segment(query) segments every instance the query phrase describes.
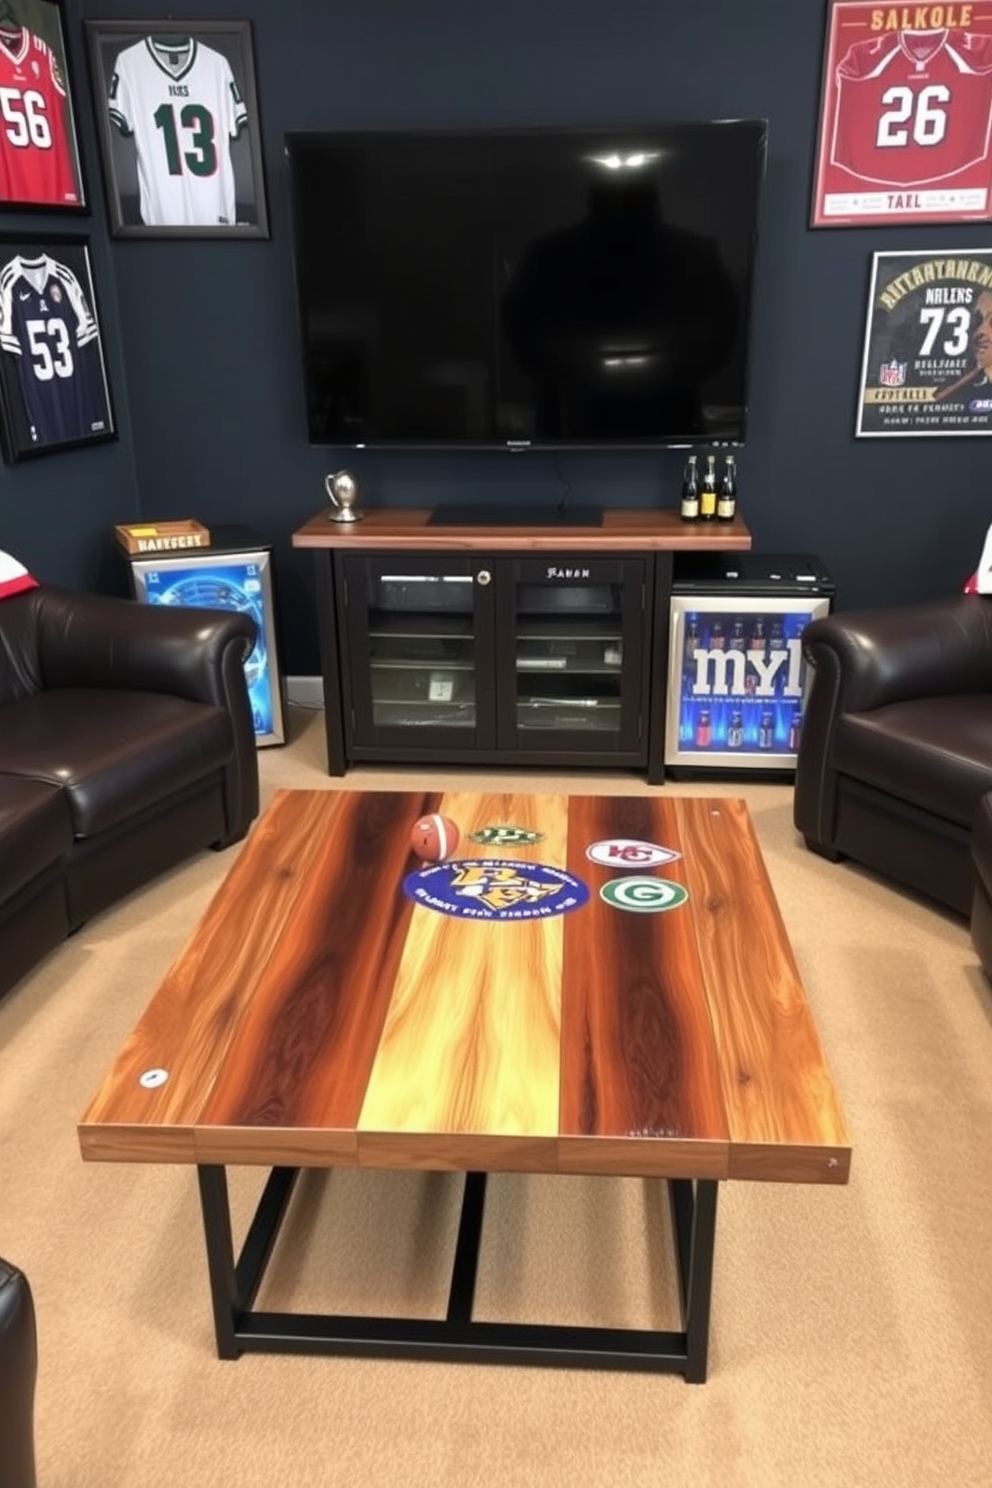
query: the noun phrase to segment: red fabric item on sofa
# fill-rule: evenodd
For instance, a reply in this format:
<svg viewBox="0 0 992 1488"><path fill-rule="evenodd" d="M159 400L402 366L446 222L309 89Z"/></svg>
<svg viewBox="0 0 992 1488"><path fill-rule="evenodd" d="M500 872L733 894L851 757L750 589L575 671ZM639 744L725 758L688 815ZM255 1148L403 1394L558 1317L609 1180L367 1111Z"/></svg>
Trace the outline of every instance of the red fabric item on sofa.
<svg viewBox="0 0 992 1488"><path fill-rule="evenodd" d="M8 553L0 550L0 600L38 586L38 581L32 577L24 567Z"/></svg>

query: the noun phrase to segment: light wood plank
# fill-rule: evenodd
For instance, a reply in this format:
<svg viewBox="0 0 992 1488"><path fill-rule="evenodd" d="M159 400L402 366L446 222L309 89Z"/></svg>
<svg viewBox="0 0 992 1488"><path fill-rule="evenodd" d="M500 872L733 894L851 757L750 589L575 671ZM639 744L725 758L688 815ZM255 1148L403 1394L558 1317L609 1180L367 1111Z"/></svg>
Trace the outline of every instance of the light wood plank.
<svg viewBox="0 0 992 1488"><path fill-rule="evenodd" d="M359 1122L361 1132L417 1133L473 1133L491 1136L549 1136L557 1133L558 1115L562 917L493 923L459 919L416 905ZM566 796L472 796L445 795L439 809L457 823L463 835L457 857L564 863L568 806ZM515 825L542 831L544 840L535 846L494 851L469 842L468 833L488 825Z"/></svg>

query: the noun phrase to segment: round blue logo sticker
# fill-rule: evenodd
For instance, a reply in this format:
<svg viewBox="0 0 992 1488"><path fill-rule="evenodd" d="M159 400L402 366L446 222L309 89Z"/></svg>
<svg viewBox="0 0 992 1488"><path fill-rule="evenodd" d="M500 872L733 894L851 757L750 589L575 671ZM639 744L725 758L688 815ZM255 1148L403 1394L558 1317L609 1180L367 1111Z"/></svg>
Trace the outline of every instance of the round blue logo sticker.
<svg viewBox="0 0 992 1488"><path fill-rule="evenodd" d="M437 912L465 919L509 921L551 917L579 908L588 901L590 891L586 884L565 871L548 865L495 859L459 859L439 863L414 871L404 879L403 887L406 894L418 903Z"/></svg>

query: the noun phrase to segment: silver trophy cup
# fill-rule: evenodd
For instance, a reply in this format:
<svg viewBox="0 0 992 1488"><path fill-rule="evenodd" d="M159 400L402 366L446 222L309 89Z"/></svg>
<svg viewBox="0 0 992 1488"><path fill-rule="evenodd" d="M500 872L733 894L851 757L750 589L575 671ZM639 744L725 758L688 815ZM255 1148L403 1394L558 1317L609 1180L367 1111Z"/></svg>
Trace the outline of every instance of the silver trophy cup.
<svg viewBox="0 0 992 1488"><path fill-rule="evenodd" d="M356 479L350 472L344 470L325 476L325 491L334 509L330 514L330 520L343 523L352 523L362 519L363 514L355 509L358 497L358 487Z"/></svg>

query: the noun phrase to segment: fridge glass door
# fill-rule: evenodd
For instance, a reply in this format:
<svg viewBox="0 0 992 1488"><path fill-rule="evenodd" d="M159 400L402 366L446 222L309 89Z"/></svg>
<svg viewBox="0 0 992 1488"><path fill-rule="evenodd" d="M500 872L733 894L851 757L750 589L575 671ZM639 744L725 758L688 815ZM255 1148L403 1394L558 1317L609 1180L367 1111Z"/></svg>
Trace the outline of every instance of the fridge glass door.
<svg viewBox="0 0 992 1488"><path fill-rule="evenodd" d="M277 659L274 609L269 551L198 554L172 558L165 556L130 563L136 597L152 604L232 610L247 613L256 622L257 640L244 665L256 740L258 746L284 743L285 733L282 709L282 683Z"/></svg>
<svg viewBox="0 0 992 1488"><path fill-rule="evenodd" d="M784 770L795 766L807 691L807 671L802 653L801 633L810 621L829 612L828 596L751 597L691 595L672 596L665 763L703 768Z"/></svg>

